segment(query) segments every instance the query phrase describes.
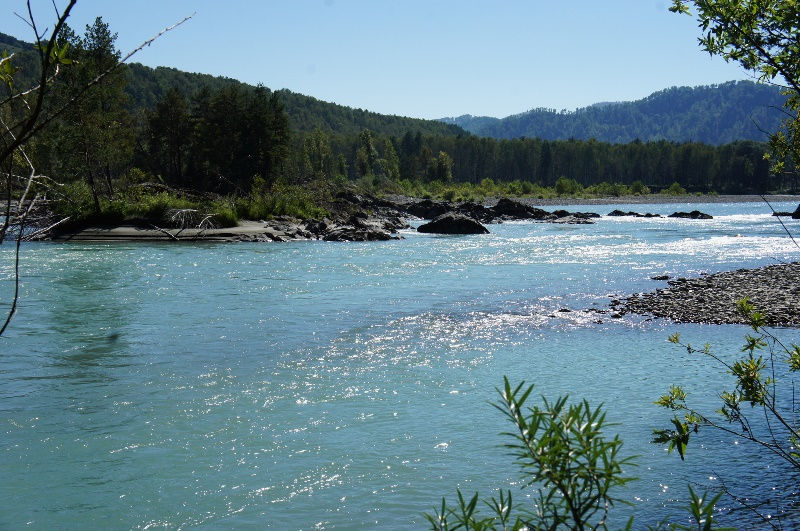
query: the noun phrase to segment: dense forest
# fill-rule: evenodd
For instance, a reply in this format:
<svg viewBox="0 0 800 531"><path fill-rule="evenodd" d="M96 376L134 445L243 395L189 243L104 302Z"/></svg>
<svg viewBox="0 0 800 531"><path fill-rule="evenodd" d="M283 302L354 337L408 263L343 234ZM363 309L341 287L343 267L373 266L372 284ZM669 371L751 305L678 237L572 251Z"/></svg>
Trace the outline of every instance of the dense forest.
<svg viewBox="0 0 800 531"><path fill-rule="evenodd" d="M744 139L718 146L708 143L659 140L615 143L594 140L523 138L499 140L471 135L458 126L439 122L383 115L324 102L284 90L255 87L230 79L133 64L117 68L48 125L27 148L39 171L66 185L61 192L72 195L70 202L97 215L117 208L117 214L132 215L119 199L126 191L150 183L230 198L229 216L266 216L287 211L284 200L274 198L286 193L303 196L303 211L310 213L315 191L354 184L368 191L417 194L440 193L447 186L467 182L486 193L541 194L549 186L550 193L575 194L589 187L597 193L618 195L630 190L658 192L679 183L690 192L748 193L780 190L797 184L771 177L762 144ZM80 36L70 29L62 33L72 61L53 82L48 100L53 107L68 101L77 90L120 59L111 29L99 18ZM0 47L15 53L16 81L21 87L31 83L37 61L31 46L0 33ZM753 94L751 83L724 84L718 107L742 104L743 93ZM692 89L664 91L684 96L686 108L699 108L691 102ZM722 103L728 93L741 95L731 103ZM660 97L653 97L650 106L666 105ZM512 185L495 189L493 183ZM627 109L618 104L607 109Z"/></svg>
<svg viewBox="0 0 800 531"><path fill-rule="evenodd" d="M660 91L638 101L597 104L571 112L540 108L501 119L466 115L455 118L444 118L443 122L459 125L474 134L501 139L532 137L550 140L588 139L614 143L627 143L635 140L648 141L666 140L676 142L691 141L719 145L740 140L766 141L768 134L778 128L785 117L781 111L785 98L777 87L745 81L733 81L717 85L696 87L674 87Z"/></svg>

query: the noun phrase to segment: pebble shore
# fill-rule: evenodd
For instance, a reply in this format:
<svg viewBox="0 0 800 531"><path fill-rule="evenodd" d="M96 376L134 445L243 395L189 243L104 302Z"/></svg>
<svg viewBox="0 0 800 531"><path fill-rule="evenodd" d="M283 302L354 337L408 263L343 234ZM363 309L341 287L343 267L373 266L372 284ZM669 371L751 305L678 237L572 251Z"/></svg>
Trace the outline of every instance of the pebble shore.
<svg viewBox="0 0 800 531"><path fill-rule="evenodd" d="M746 297L752 302L757 310L766 315L767 323L771 326L800 327L800 262L773 265L755 269L742 269L689 279L681 278L668 281L669 287L647 293L637 294L625 299L611 301L611 306L616 316L632 313L670 319L677 322L720 324L747 324L746 320L737 312L737 301Z"/></svg>

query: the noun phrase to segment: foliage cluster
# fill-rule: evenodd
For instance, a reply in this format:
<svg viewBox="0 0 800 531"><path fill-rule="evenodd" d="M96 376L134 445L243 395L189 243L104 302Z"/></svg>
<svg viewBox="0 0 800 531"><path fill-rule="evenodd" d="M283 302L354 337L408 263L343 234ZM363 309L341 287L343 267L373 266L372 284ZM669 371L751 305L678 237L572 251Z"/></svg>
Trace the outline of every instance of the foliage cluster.
<svg viewBox="0 0 800 531"><path fill-rule="evenodd" d="M424 515L434 531L462 529L474 530L573 529L607 529L611 509L618 504L631 504L616 494L619 488L636 479L627 475L627 468L636 466L635 456L621 456L623 443L619 437L607 438L603 432L609 427L602 405L593 408L586 400L571 405L566 395L551 402L542 396L542 406L526 406L534 387L521 383L514 388L504 376L504 387L497 390L502 400L494 405L514 427L514 431L503 433L508 441L504 446L514 458L522 474L523 488L535 489L532 505L515 503L511 490L499 489L497 496L481 502L489 511L482 514L477 491L469 500L457 489L457 503L450 505L444 497L439 507ZM701 530L724 529L715 526L714 509L722 494L710 497L705 493L699 496L689 486L690 502L686 509L693 525L689 527L677 523L659 522L655 529L697 529ZM625 529L632 529L634 520L631 516Z"/></svg>
<svg viewBox="0 0 800 531"><path fill-rule="evenodd" d="M800 346L783 342L765 327L766 319L746 298L737 303L740 313L747 318L755 335L746 335L741 357L732 360L713 352L709 343L698 349L687 343L682 343L678 334L670 336L670 342L682 346L691 354L699 354L712 360L733 377L733 388L719 392L721 404L715 416L700 411L687 403L687 392L680 386L672 386L655 404L675 412L671 420L672 428L655 430L654 442L667 444L669 451L677 450L681 459L685 458L687 446L693 433L697 433L701 427L710 427L758 445L800 472L800 418L793 393L778 387L779 381L790 379L792 374L800 371ZM766 419L766 432L760 431L757 427L760 418Z"/></svg>
<svg viewBox="0 0 800 531"><path fill-rule="evenodd" d="M495 405L515 427L515 431L503 434L511 440L505 446L511 452L524 475L525 487L538 490L533 507L514 506L512 491L499 491L498 497L486 502L493 514L483 518L477 509L478 493L467 503L459 490L457 508L448 507L445 499L435 514L426 516L433 529L484 529L507 528L556 529L561 527L573 529L595 528L604 525L610 509L615 503L626 503L614 495L613 490L635 479L625 475L627 467L633 466L633 457L621 457L622 442L618 436L608 440L602 432L607 426L602 407L593 408L585 401L568 405L568 397L564 396L551 403L544 399L542 407L525 405L534 387L525 387L524 382L515 387L504 377L504 388L497 390L502 400Z"/></svg>
<svg viewBox="0 0 800 531"><path fill-rule="evenodd" d="M776 173L795 172L800 156L800 41L798 37L798 21L800 17L800 4L793 0L673 0L670 11L696 16L702 32L699 42L701 47L712 55L720 56L727 61L734 61L751 71L762 81L783 87L785 99L782 128L771 127L770 149L769 157Z"/></svg>
<svg viewBox="0 0 800 531"><path fill-rule="evenodd" d="M230 201L222 197L204 196L172 190L165 187L129 186L111 196L100 198L100 210L94 210L94 198L89 184L84 181L75 181L61 186L53 200L53 208L60 217L69 218L68 226L79 226L88 224L109 225L124 223L173 227L196 226L200 225L222 227L235 226L239 218Z"/></svg>
<svg viewBox="0 0 800 531"><path fill-rule="evenodd" d="M263 178L256 176L254 180L251 192L248 196L235 199L235 211L238 218L255 220L272 218L276 216L286 215L303 219L321 219L329 213L320 205L325 202L326 197L320 197L323 186L304 187L297 185L291 185L281 181L268 188Z"/></svg>
<svg viewBox="0 0 800 531"><path fill-rule="evenodd" d="M559 178L554 186L544 186L528 181L517 180L509 182L497 181L485 177L479 183L427 181L403 179L396 183L388 183L382 188L377 187L372 190L384 193L396 193L414 197L441 199L449 201L481 201L488 198L505 197L528 197L542 199L555 199L560 197L583 198L599 198L649 195L652 191L640 181L627 185L617 182L613 183L605 182L585 187L573 179ZM676 183L662 190L661 194L678 195L686 195L686 190Z"/></svg>

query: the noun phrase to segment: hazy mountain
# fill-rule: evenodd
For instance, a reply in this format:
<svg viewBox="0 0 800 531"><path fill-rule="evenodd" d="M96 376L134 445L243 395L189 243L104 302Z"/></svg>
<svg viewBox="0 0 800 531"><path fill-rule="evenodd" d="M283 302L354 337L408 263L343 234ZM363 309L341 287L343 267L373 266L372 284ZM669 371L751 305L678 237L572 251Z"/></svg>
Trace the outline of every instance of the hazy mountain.
<svg viewBox="0 0 800 531"><path fill-rule="evenodd" d="M785 99L777 87L745 81L733 81L717 85L694 87L674 87L654 93L643 99L631 102L604 102L570 112L540 108L501 119L466 115L455 118L443 118L442 122L458 125L477 135L505 139L524 137L536 137L549 140L590 139L615 143L626 143L637 139L642 140L697 141L717 145L740 140L765 141L768 132L775 131L785 116L779 111Z"/></svg>

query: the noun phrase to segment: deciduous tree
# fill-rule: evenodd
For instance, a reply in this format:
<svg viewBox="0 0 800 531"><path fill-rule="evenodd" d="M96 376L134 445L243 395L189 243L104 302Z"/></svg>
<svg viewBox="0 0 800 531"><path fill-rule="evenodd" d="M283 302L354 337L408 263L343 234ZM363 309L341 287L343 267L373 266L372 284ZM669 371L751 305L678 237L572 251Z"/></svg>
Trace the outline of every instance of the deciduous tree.
<svg viewBox="0 0 800 531"><path fill-rule="evenodd" d="M726 61L736 61L746 69L754 72L760 80L784 86L787 98L785 106L787 117L783 130L774 132L770 140L771 154L774 171L779 172L786 170L785 162L789 161L796 168L800 166L800 3L795 0L673 0L670 11L697 16L702 33L698 43L712 55L722 56Z"/></svg>

